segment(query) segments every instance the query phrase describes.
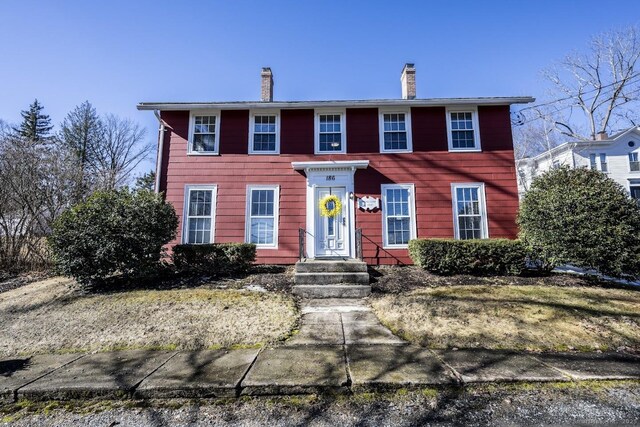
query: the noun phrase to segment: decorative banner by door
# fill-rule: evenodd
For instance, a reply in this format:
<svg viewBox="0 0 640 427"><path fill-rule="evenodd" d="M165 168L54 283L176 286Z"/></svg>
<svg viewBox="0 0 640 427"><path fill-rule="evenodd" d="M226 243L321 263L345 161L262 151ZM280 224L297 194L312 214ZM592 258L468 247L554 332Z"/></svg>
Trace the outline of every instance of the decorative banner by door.
<svg viewBox="0 0 640 427"><path fill-rule="evenodd" d="M369 196L365 196L358 199L358 207L361 209L365 210L372 211L376 209L379 209L380 205L380 199Z"/></svg>

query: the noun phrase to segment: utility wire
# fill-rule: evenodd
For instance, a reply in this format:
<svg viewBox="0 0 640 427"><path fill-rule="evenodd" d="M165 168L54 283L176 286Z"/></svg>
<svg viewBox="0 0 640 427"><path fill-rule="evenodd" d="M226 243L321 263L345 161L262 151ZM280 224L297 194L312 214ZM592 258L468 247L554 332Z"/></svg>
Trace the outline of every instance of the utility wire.
<svg viewBox="0 0 640 427"><path fill-rule="evenodd" d="M571 99L576 98L576 95L569 95L569 96L550 101L532 106L524 107L518 111L524 111L549 105L564 101ZM583 96L584 95L614 86L623 82L621 81L617 81L604 85L598 88L594 88L587 91L583 92ZM627 79L626 80L625 84L629 84L633 80L640 77L640 72L634 74Z"/></svg>

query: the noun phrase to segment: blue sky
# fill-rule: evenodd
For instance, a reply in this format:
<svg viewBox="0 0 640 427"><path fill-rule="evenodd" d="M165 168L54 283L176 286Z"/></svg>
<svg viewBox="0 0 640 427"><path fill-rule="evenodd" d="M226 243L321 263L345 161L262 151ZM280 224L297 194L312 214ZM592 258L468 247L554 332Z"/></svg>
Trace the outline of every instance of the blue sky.
<svg viewBox="0 0 640 427"><path fill-rule="evenodd" d="M155 139L157 127L152 112L139 112L134 108L139 101L196 101L255 100L259 98L259 71L261 66L270 66L274 73L276 100L400 98L400 73L404 62L416 63L418 97L530 95L543 99L546 87L539 71L573 50L584 50L591 35L637 23L640 10L637 0L616 0L616 9L624 13L608 12L601 1L346 1L130 1L54 1L2 0L0 4L0 118L10 122L19 122L19 112L37 97L57 125L75 105L88 100L102 113L110 112L136 120L148 128L148 138Z"/></svg>

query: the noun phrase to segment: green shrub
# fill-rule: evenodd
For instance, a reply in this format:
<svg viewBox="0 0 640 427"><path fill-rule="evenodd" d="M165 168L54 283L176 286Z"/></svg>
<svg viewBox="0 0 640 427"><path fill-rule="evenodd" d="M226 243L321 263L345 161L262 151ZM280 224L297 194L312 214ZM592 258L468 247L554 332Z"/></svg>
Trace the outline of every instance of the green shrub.
<svg viewBox="0 0 640 427"><path fill-rule="evenodd" d="M243 243L219 243L221 244L176 245L173 249L173 261L177 270L182 273L195 274L204 274L213 276L217 276L242 273L247 271L255 260L256 254L256 248L255 244Z"/></svg>
<svg viewBox="0 0 640 427"><path fill-rule="evenodd" d="M409 253L414 263L432 273L445 275L458 274L487 275L501 275L505 274L516 275L521 274L526 265L526 249L519 241L503 239L469 240L437 239L416 239L409 242Z"/></svg>
<svg viewBox="0 0 640 427"><path fill-rule="evenodd" d="M112 192L96 192L86 201L66 210L54 223L52 234L49 239L57 269L63 274L74 277L79 283L86 284L100 281L115 274L122 274L134 277L142 277L153 271L159 266L163 251L163 246L175 237L178 224L178 220L172 206L163 201L159 195L147 190L132 192L126 189Z"/></svg>
<svg viewBox="0 0 640 427"><path fill-rule="evenodd" d="M608 275L621 277L626 276L638 277L640 273L640 208L621 186L601 172L583 168L577 169L559 168L548 172L534 180L530 189L523 198L518 219L521 239L540 262L551 268L556 265L567 264L593 269Z"/></svg>

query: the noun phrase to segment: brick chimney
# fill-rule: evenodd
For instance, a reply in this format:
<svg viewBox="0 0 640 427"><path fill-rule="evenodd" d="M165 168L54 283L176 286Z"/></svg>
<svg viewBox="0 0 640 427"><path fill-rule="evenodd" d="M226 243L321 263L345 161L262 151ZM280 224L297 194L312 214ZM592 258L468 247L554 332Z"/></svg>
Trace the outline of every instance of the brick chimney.
<svg viewBox="0 0 640 427"><path fill-rule="evenodd" d="M606 131L602 131L604 132L598 132L596 135L596 136L595 140L599 141L606 140L608 139L608 135Z"/></svg>
<svg viewBox="0 0 640 427"><path fill-rule="evenodd" d="M416 97L415 67L413 63L406 63L403 68L401 75L402 99L415 99Z"/></svg>
<svg viewBox="0 0 640 427"><path fill-rule="evenodd" d="M266 102L273 102L273 84L274 86L272 70L268 67L263 67L261 73L261 101Z"/></svg>

